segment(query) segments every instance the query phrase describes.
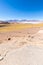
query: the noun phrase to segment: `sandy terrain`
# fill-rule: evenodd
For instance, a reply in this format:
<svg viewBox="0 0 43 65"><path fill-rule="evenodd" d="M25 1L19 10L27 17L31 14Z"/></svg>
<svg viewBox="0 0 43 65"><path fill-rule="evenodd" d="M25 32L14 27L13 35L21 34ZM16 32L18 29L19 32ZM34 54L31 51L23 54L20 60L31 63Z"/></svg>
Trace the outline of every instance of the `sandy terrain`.
<svg viewBox="0 0 43 65"><path fill-rule="evenodd" d="M5 31L7 32L1 32L0 30L0 65L43 65L43 27L35 27L31 28L25 28L21 30L7 31L9 32Z"/></svg>

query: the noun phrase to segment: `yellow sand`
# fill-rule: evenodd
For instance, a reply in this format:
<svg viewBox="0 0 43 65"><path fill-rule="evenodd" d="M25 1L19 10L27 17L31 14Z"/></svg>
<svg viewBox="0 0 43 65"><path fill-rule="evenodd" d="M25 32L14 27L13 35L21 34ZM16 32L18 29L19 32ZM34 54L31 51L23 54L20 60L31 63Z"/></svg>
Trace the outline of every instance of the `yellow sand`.
<svg viewBox="0 0 43 65"><path fill-rule="evenodd" d="M0 32L4 32L9 31L19 30L28 28L37 27L43 27L43 23L39 24L41 23L37 24L8 24L4 27L0 27Z"/></svg>

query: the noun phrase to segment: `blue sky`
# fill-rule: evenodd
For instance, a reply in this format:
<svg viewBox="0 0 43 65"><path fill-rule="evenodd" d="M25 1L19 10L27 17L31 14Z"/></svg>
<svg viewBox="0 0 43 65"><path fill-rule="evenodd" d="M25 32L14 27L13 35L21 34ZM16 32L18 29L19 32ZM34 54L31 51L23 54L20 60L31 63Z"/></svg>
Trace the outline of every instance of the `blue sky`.
<svg viewBox="0 0 43 65"><path fill-rule="evenodd" d="M33 20L31 19L36 20L43 20L43 0L0 0L0 20L4 20L17 19L28 19Z"/></svg>

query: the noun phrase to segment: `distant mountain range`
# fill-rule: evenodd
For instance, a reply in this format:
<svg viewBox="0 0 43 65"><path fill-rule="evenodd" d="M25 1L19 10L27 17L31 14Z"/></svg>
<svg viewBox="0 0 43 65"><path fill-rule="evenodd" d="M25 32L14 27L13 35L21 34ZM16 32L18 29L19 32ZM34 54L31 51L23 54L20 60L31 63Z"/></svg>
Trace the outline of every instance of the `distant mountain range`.
<svg viewBox="0 0 43 65"><path fill-rule="evenodd" d="M5 24L16 23L34 23L43 22L43 21L37 20L13 20L1 21L0 19L0 24Z"/></svg>
<svg viewBox="0 0 43 65"><path fill-rule="evenodd" d="M27 22L25 21L30 22L36 22L41 20L8 20L8 22L24 22L22 21Z"/></svg>

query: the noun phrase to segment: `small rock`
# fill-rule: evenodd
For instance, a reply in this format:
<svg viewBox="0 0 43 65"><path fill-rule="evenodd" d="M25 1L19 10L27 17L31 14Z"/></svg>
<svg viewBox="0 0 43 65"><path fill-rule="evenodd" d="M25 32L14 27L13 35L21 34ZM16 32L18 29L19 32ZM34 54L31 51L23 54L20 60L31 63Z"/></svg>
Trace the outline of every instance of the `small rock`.
<svg viewBox="0 0 43 65"><path fill-rule="evenodd" d="M8 38L8 40L11 40L11 38Z"/></svg>

